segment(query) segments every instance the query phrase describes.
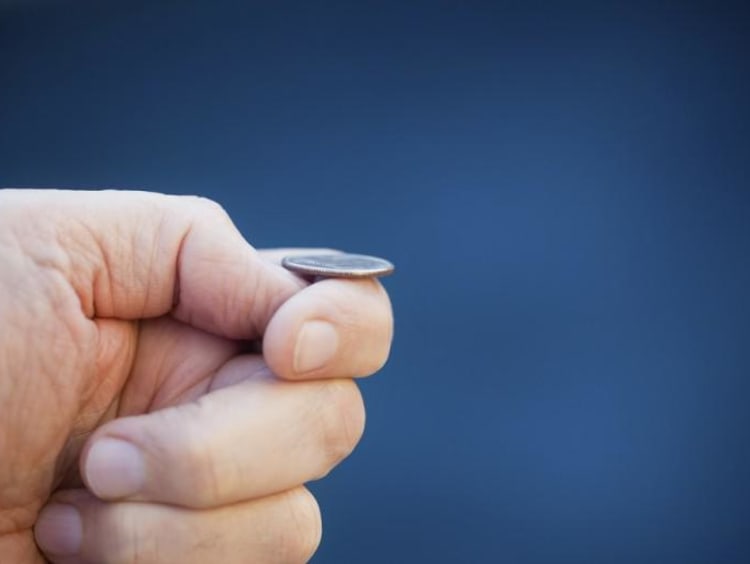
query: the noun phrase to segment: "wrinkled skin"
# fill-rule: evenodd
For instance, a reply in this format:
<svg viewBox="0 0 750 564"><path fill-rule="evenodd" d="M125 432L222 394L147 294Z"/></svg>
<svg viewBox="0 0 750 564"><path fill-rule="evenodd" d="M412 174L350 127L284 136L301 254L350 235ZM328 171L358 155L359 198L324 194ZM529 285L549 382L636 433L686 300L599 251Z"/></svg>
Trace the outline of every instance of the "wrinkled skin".
<svg viewBox="0 0 750 564"><path fill-rule="evenodd" d="M221 389L236 386L254 378L278 380L271 372L293 380L287 336L278 337L264 359L256 345L281 305L307 288L307 284L248 248L221 210L206 201L118 193L82 195L58 192L0 191L0 455L0 552L3 562L29 563L46 561L34 542L34 527L43 507L60 491L97 500L87 491L81 473L82 452L94 432L119 417L160 412L169 407L188 404ZM379 327L369 358L295 378L315 382L371 373L384 363L391 337L390 312L382 287L370 282L361 290L378 302L377 322L362 314L362 324ZM338 403L355 427L363 422L358 395L346 392L348 398ZM127 549L111 561L168 562L174 556L132 552ZM295 556L281 547L278 558L267 552L258 561L304 561L316 546L308 546ZM227 497L220 500L185 501L185 507L213 508L236 501ZM357 428L339 454L328 461L330 467L351 450L362 432ZM101 548L91 549L88 556L59 562L91 561ZM213 552L226 562L225 548L206 549L201 558ZM270 490L241 496L237 501L274 494ZM245 363L239 372L226 363L239 357ZM301 381L272 386L306 386ZM329 467L314 470L323 475Z"/></svg>

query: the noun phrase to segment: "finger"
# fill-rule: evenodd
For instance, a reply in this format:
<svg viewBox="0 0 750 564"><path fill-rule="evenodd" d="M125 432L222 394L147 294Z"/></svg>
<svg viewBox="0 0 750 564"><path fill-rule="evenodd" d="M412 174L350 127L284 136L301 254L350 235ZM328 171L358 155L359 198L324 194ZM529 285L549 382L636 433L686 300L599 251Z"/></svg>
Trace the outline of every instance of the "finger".
<svg viewBox="0 0 750 564"><path fill-rule="evenodd" d="M309 286L281 305L268 324L263 343L263 353L272 371L279 376L288 379L311 379L348 377L369 375L380 369L388 359L393 333L393 319L391 305L387 294L380 283L375 279L355 280L327 279Z"/></svg>
<svg viewBox="0 0 750 564"><path fill-rule="evenodd" d="M182 323L168 316L141 322L134 358L130 365L129 377L119 397L118 417L144 413L195 400L207 392L215 375L228 360L240 353L243 347L241 342L222 338Z"/></svg>
<svg viewBox="0 0 750 564"><path fill-rule="evenodd" d="M38 231L39 245L30 244L28 251L37 262L65 275L79 297L82 309L87 316L132 319L160 316L171 311L180 320L225 337L248 339L260 337L267 321L280 303L305 285L299 278L261 258L236 229L227 215L217 204L202 198L170 196L144 192L104 191L100 192L29 190L9 190L2 193L4 207L14 210L16 221L28 217ZM32 219L41 216L46 218L42 225Z"/></svg>
<svg viewBox="0 0 750 564"><path fill-rule="evenodd" d="M36 540L46 557L55 564L102 564L119 563L168 564L177 562L184 564L202 564L206 562L239 563L251 562L266 563L294 563L308 561L319 545L322 530L320 512L314 497L304 487L261 499L209 510L193 510L164 505L128 502L102 502L83 490L70 490L58 493L52 503L43 509L35 527Z"/></svg>
<svg viewBox="0 0 750 564"><path fill-rule="evenodd" d="M357 386L350 379L290 383L273 378L267 371L260 375L257 358L239 356L217 374L219 385L240 379L243 374L255 374L243 382L212 391L195 402L160 410L149 414L117 419L102 426L90 438L81 455L81 473L88 488L102 499L132 499L161 502L191 507L211 507L268 495L323 476L354 449L364 430L364 406Z"/></svg>

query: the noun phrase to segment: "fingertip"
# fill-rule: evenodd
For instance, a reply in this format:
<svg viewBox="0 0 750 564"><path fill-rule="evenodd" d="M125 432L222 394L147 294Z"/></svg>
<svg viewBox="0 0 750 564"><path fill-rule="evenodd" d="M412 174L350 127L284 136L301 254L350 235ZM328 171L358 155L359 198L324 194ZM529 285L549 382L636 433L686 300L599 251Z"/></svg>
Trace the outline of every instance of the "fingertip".
<svg viewBox="0 0 750 564"><path fill-rule="evenodd" d="M83 524L81 516L76 506L64 503L53 503L43 508L40 513L34 528L35 539L40 549L49 556L58 557L64 557L73 556L79 553L83 540Z"/></svg>
<svg viewBox="0 0 750 564"><path fill-rule="evenodd" d="M105 436L97 439L88 447L82 459L82 475L86 484L95 495L102 499L116 499L135 495L143 488L146 478L146 467L142 452L134 445L127 441Z"/></svg>
<svg viewBox="0 0 750 564"><path fill-rule="evenodd" d="M264 357L272 371L280 377L291 380L325 378L344 378L370 375L380 369L388 358L393 332L393 319L390 301L383 287L375 280L347 280L329 279L311 285L292 297L279 308L268 324L263 343Z"/></svg>

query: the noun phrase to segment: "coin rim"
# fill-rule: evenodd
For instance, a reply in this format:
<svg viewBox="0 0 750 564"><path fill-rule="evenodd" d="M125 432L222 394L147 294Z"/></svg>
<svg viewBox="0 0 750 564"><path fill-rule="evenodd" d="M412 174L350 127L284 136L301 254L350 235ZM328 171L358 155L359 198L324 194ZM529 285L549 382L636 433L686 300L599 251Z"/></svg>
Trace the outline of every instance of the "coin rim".
<svg viewBox="0 0 750 564"><path fill-rule="evenodd" d="M282 266L291 271L300 274L323 276L338 278L361 278L382 277L390 275L395 271L395 266L390 261L376 256L350 253L341 253L343 254L307 255L291 255L283 257L281 262ZM366 259L375 260L384 264L379 268L341 271L325 267L314 267L307 265L300 265L292 262L297 259L322 259L332 257L343 257L341 256L361 257Z"/></svg>

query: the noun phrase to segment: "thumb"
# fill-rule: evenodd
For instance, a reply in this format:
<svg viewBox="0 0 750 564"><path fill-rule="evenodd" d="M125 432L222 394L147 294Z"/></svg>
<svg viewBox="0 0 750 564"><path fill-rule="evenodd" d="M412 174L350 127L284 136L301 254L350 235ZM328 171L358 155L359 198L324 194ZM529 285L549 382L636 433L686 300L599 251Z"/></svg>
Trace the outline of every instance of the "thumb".
<svg viewBox="0 0 750 564"><path fill-rule="evenodd" d="M204 198L165 195L144 192L109 191L0 190L0 213L12 209L14 213L10 220L17 221L34 231L34 239L42 242L34 252L45 255L33 258L62 272L79 297L83 311L88 317L134 319L162 316L170 312L179 320L210 332L230 338L249 339L258 337L277 307L303 286L303 282L280 267L263 260L245 240L219 205Z"/></svg>

